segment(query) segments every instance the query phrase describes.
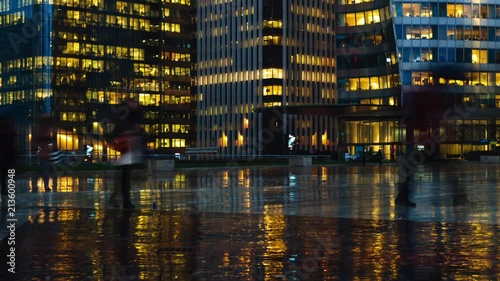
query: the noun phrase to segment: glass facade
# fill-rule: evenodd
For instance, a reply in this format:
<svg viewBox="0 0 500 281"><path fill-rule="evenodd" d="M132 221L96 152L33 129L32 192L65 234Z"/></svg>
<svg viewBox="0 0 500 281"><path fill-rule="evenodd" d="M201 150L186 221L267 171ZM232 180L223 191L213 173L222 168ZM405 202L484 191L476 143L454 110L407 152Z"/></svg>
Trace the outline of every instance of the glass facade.
<svg viewBox="0 0 500 281"><path fill-rule="evenodd" d="M245 2L238 5L202 2L198 3L198 98L197 138L199 147L220 147L223 155L232 156L254 156L264 154L282 154L286 148L281 139L289 133L296 135L299 141L297 149L305 151L326 151L332 149L334 141L332 117L323 117L308 115L289 114L282 108L291 105L333 104L335 99L333 31L333 1L316 0L298 4L293 1L266 0ZM257 111L266 108L269 114Z"/></svg>
<svg viewBox="0 0 500 281"><path fill-rule="evenodd" d="M362 1L341 1L337 9L336 46L337 69L336 73L338 84L338 104L351 105L362 107L371 106L383 106L387 108L399 108L401 92L400 74L396 51L393 25L389 2L375 0L367 4ZM360 157L362 149L371 152L381 149L387 157L393 159L396 154L401 152L401 138L400 115L383 118L359 115L354 117L339 116L339 128L340 132L339 145L343 153L349 153Z"/></svg>
<svg viewBox="0 0 500 281"><path fill-rule="evenodd" d="M423 117L423 112L429 112L425 118L428 125L409 122L408 135L416 145L428 138L433 130L440 132L442 141L436 156L441 157L458 154L462 157L467 151L480 150L490 150L496 147L484 144L486 140L498 140L498 118L500 111L498 88L500 80L500 46L499 42L500 28L498 21L500 17L500 4L496 1L466 2L440 1L413 2L407 1L393 0L391 10L393 16L397 50L402 80L402 108L412 109ZM431 110L431 104L438 104L439 111Z"/></svg>
<svg viewBox="0 0 500 281"><path fill-rule="evenodd" d="M102 137L107 132L101 122L127 98L137 98L144 109L142 128L146 131L148 147L160 152L176 152L189 145L188 133L191 129L191 70L193 61L192 50L192 13L190 0L136 1L105 2L101 0L75 1L56 0L52 1L4 1L0 3L0 31L6 35L2 43L0 75L0 105L22 103L29 111L19 129L21 134L20 140L22 152L31 150L29 142L31 126L42 112L50 112L57 119L59 130L58 147L63 150L79 151L86 144L93 144L95 154L115 154L107 146Z"/></svg>

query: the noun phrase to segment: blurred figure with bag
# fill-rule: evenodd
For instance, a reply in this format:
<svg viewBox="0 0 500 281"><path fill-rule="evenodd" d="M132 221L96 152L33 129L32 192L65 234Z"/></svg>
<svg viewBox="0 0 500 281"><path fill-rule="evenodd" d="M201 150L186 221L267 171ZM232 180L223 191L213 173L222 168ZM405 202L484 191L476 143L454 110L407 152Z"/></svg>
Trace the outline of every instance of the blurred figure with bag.
<svg viewBox="0 0 500 281"><path fill-rule="evenodd" d="M33 129L33 146L37 151L37 155L41 171L45 191L51 191L49 184L49 180L51 171L50 164L57 163L61 160L62 155L58 149L56 140L57 134L57 129L55 124L55 120L52 116L45 114L40 117L38 122ZM54 175L53 179L54 185L58 178Z"/></svg>
<svg viewBox="0 0 500 281"><path fill-rule="evenodd" d="M143 162L144 147L144 143L142 135L142 131L139 125L142 115L142 110L138 101L136 100L127 100L119 109L124 109L125 113L123 117L115 121L115 127L112 134L111 148L121 153L116 164L121 168L121 176L119 182L119 189L122 196L124 209L134 209L135 207L132 203L130 198L131 178L132 169ZM118 189L116 187L109 200L114 207L118 207L117 197L118 195Z"/></svg>

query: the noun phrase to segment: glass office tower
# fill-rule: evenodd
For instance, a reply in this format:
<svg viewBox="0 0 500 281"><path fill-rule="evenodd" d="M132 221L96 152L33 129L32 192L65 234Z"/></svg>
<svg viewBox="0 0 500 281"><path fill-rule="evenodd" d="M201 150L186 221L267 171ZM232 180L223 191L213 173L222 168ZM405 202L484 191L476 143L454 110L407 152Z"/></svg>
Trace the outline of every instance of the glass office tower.
<svg viewBox="0 0 500 281"><path fill-rule="evenodd" d="M433 131L440 134L435 157L457 156L462 157L467 151L496 149L496 140L500 139L500 9L500 3L494 0L478 1L445 2L439 1L410 1L392 0L392 13L394 20L394 25L402 83L402 106L413 114L415 122L408 120L407 125L408 140L412 140L415 146L430 139Z"/></svg>
<svg viewBox="0 0 500 281"><path fill-rule="evenodd" d="M21 150L30 151L31 126L43 112L51 113L57 119L59 130L58 145L61 150L80 151L85 144L93 144L96 154L112 154L101 136L106 133L106 126L101 126L102 122L112 112L117 110L117 105L128 98L137 98L145 110L141 126L146 131L148 147L160 152L178 152L188 144L187 138L190 127L191 103L191 81L192 13L190 0L107 1L103 0L35 0L28 1L9 0L0 2L0 31L3 35L0 56L0 105L15 104L21 106L26 113L19 125Z"/></svg>
<svg viewBox="0 0 500 281"><path fill-rule="evenodd" d="M399 111L401 91L400 76L394 37L393 21L390 12L390 2L385 0L363 1L346 1L342 0L337 2L336 12L338 20L336 30L336 52L337 64L336 73L338 84L338 104L346 106L350 105L354 107L358 113L338 115L338 120L340 133L339 144L346 152L360 157L363 150L368 152L368 158L381 148L387 158L394 160L396 156L404 151L401 142L404 134L401 124L401 116Z"/></svg>
<svg viewBox="0 0 500 281"><path fill-rule="evenodd" d="M287 106L334 104L335 94L333 26L334 21L333 0L290 1L286 0L264 0L262 1L199 1L197 10L198 26L197 48L198 46L197 139L199 147L219 147L222 155L233 157L288 153L285 142L288 134L296 135L298 142L296 149L309 152L332 150L334 142L334 130L333 117L287 112Z"/></svg>

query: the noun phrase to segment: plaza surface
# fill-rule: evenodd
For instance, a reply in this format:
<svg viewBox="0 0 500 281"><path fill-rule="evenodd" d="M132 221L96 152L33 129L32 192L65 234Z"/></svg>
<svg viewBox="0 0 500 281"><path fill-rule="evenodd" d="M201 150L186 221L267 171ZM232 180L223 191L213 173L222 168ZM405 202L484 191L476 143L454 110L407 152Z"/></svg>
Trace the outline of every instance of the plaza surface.
<svg viewBox="0 0 500 281"><path fill-rule="evenodd" d="M499 218L500 194L497 181L500 177L500 168L497 164L457 163L418 166L410 183L410 198L417 206L395 205L400 179L397 165L346 166L215 168L178 170L156 173L140 170L134 172L132 197L136 210L123 210L110 206L107 200L116 183L116 176L113 172L87 173L68 172L58 177L52 192L39 192L36 187L41 185L41 179L29 174L16 175L16 208L17 228L15 232L16 274L8 273L7 256L11 247L5 238L0 244L1 280L267 280L500 280ZM0 229L3 238L8 235L6 210L2 210Z"/></svg>

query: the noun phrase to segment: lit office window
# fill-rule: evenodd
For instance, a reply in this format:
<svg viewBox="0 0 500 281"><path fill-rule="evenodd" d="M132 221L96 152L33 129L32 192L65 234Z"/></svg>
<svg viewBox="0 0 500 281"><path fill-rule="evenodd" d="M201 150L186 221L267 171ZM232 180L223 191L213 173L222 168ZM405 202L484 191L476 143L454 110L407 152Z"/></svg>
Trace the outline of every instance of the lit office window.
<svg viewBox="0 0 500 281"><path fill-rule="evenodd" d="M281 45L281 36L264 36L263 39L263 45Z"/></svg>
<svg viewBox="0 0 500 281"><path fill-rule="evenodd" d="M266 28L282 28L283 23L281 22L283 21L271 20L264 20L263 23L263 27Z"/></svg>
<svg viewBox="0 0 500 281"><path fill-rule="evenodd" d="M274 85L275 86L264 86L263 89L263 94L264 96L275 95L282 95L282 88L283 87Z"/></svg>
<svg viewBox="0 0 500 281"><path fill-rule="evenodd" d="M275 78L282 79L283 77L283 70L281 69L272 68L270 69L263 69L263 79L268 79Z"/></svg>
<svg viewBox="0 0 500 281"><path fill-rule="evenodd" d="M487 50L472 49L472 63L477 64L482 63L480 64L487 63L488 63L488 57Z"/></svg>
<svg viewBox="0 0 500 281"><path fill-rule="evenodd" d="M432 85L432 77L431 77L429 72L412 72L412 85L416 85L420 86L425 85Z"/></svg>
<svg viewBox="0 0 500 281"><path fill-rule="evenodd" d="M179 147L177 148L185 147L185 139L173 139L171 140L172 142L172 147Z"/></svg>
<svg viewBox="0 0 500 281"><path fill-rule="evenodd" d="M405 38L409 40L412 39L432 39L433 37L432 27L430 26L423 26L415 25L413 26L407 26L405 30Z"/></svg>
<svg viewBox="0 0 500 281"><path fill-rule="evenodd" d="M179 33L181 32L181 28L180 24L170 23L162 23L161 26L163 31Z"/></svg>

